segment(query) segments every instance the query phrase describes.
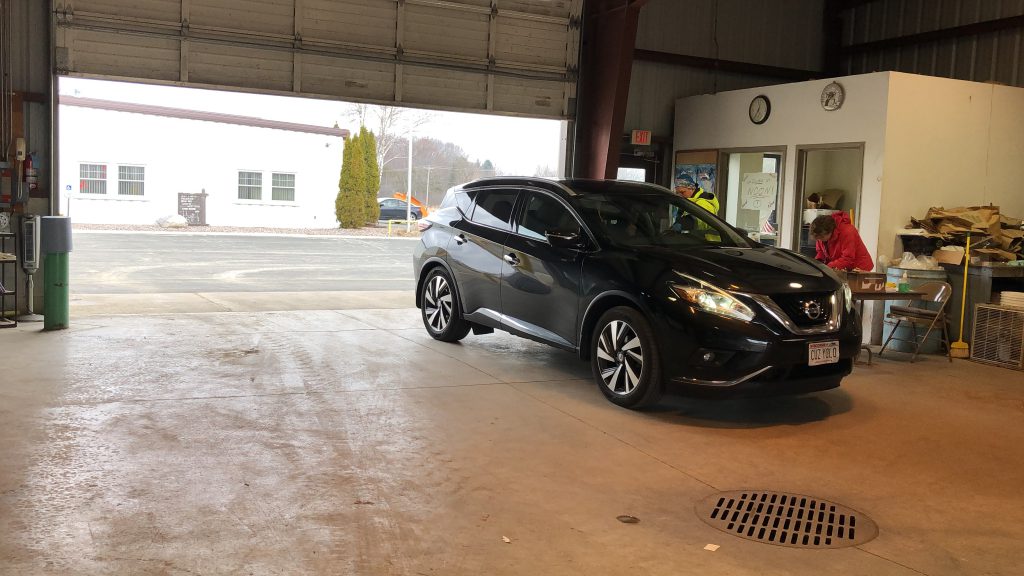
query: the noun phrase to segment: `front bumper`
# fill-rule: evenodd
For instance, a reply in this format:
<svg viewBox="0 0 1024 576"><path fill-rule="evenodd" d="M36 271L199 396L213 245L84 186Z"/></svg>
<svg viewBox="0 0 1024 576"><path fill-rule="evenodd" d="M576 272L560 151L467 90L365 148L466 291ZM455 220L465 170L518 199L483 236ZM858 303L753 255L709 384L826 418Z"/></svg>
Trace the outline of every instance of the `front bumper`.
<svg viewBox="0 0 1024 576"><path fill-rule="evenodd" d="M689 311L683 318L664 317L656 323L666 384L669 390L696 396L747 396L797 394L835 388L852 371L853 361L860 349L861 335L859 317L853 312L844 312L839 328L834 332L800 336L760 318L748 323L736 320L724 319L705 313ZM835 363L816 366L808 366L808 344L823 341L839 341L839 360Z"/></svg>

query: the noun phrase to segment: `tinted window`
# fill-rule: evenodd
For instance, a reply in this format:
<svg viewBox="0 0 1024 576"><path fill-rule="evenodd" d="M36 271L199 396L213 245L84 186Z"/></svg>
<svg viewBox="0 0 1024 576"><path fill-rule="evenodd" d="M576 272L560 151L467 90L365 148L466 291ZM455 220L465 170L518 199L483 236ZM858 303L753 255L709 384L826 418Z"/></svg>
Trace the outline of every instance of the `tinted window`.
<svg viewBox="0 0 1024 576"><path fill-rule="evenodd" d="M474 223L500 229L509 229L513 210L517 194L517 190L492 190L490 191L481 191L478 196L476 204L471 219Z"/></svg>
<svg viewBox="0 0 1024 576"><path fill-rule="evenodd" d="M533 193L529 198L522 221L517 230L520 235L540 240L546 241L546 232L569 232L579 234L581 231L578 223L567 208L555 199L545 194Z"/></svg>

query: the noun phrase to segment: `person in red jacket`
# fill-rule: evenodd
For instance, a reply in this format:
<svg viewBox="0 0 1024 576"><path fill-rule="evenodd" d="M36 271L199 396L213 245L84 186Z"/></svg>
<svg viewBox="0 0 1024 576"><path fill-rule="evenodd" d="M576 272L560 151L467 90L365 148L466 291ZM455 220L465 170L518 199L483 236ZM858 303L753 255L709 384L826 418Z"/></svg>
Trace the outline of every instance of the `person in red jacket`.
<svg viewBox="0 0 1024 576"><path fill-rule="evenodd" d="M839 211L832 214L819 216L812 221L810 227L810 234L816 241L816 259L837 270L858 270L871 271L874 267L873 260L846 212Z"/></svg>

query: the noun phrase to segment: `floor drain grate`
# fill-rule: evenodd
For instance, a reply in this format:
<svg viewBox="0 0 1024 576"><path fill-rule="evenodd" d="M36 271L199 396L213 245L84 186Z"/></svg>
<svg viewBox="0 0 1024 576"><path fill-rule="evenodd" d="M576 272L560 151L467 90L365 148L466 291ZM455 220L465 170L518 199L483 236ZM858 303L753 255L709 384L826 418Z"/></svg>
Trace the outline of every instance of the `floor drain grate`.
<svg viewBox="0 0 1024 576"><path fill-rule="evenodd" d="M871 519L852 509L823 499L802 495L765 491L731 491L715 494L698 503L696 509L702 520L715 528L742 538L781 546L803 548L838 548L858 545L874 539L878 534L878 528Z"/></svg>

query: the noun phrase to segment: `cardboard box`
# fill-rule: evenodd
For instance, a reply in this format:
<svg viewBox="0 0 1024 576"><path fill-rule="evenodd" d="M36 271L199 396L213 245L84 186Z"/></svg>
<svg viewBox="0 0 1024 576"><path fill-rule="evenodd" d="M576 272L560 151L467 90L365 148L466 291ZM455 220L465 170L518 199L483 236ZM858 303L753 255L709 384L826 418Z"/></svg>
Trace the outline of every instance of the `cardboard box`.
<svg viewBox="0 0 1024 576"><path fill-rule="evenodd" d="M941 264L943 263L955 265L960 265L963 263L964 255L963 249L957 250L943 250L942 249L933 251L932 256L937 262Z"/></svg>
<svg viewBox="0 0 1024 576"><path fill-rule="evenodd" d="M847 272L847 282L853 292L884 292L886 288L886 275L882 273L866 272L852 272Z"/></svg>

